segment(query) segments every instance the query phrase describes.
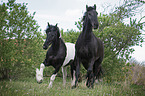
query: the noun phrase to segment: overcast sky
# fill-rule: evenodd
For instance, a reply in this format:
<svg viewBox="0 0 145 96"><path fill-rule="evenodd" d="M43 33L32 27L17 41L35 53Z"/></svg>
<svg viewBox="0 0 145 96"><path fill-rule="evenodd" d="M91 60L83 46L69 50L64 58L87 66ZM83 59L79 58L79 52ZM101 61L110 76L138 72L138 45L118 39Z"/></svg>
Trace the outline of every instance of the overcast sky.
<svg viewBox="0 0 145 96"><path fill-rule="evenodd" d="M119 4L117 0L41 0L17 0L17 2L24 2L24 1L28 3L28 9L30 12L31 13L36 12L35 18L38 22L38 23L42 29L43 30L45 30L47 22L50 22L50 24L54 24L58 23L58 27L59 25L60 29L63 28L64 30L71 29L77 29L75 25L75 21L78 21L80 17L82 17L84 12L86 11L86 4L93 6L95 4L97 5L97 9L98 13L102 12L104 9L103 10L102 6L112 5L112 1L115 4Z"/></svg>
<svg viewBox="0 0 145 96"><path fill-rule="evenodd" d="M43 34L46 28L47 22L54 25L57 23L58 23L58 27L61 29L64 29L64 31L72 29L78 30L76 26L75 25L75 21L78 21L83 15L86 10L86 4L90 6L93 6L95 3L97 7L97 12L100 13L104 12L104 7L105 8L110 5L110 6L114 7L113 6L117 5L115 6L121 5L123 0L119 1L121 0L16 0L17 3L28 3L27 7L29 12L32 14L34 13L32 12L36 12L35 16L34 17L36 21L37 21L39 25L42 30ZM141 61L139 62L145 61L145 43L143 43L143 47L142 47L135 46L135 51L132 55L136 60ZM144 13L138 15L137 17L145 16L145 12L142 12ZM106 9L105 13L106 12L108 12L109 14L111 7L109 7L110 9ZM4 0L2 1L6 1L8 0ZM144 8L145 10L145 5Z"/></svg>

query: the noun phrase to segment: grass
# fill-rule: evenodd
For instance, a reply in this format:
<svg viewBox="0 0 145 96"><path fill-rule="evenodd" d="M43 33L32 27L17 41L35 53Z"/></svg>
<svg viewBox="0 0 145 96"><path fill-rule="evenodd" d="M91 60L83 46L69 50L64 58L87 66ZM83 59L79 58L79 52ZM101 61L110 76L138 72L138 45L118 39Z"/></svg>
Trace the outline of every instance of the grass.
<svg viewBox="0 0 145 96"><path fill-rule="evenodd" d="M69 79L68 79L65 87L64 87L62 82L62 78L58 77L57 77L53 84L53 87L50 89L46 88L48 87L48 78L44 78L44 79L43 83L39 84L36 82L35 78L28 78L11 81L3 80L5 81L0 81L0 96L145 96L145 86L134 85L130 85L123 82L124 83L118 83L120 82L114 83L110 83L110 84L102 82L98 84L95 84L94 89L88 89L85 85L85 81L81 82L77 88L73 89L71 89L71 84Z"/></svg>

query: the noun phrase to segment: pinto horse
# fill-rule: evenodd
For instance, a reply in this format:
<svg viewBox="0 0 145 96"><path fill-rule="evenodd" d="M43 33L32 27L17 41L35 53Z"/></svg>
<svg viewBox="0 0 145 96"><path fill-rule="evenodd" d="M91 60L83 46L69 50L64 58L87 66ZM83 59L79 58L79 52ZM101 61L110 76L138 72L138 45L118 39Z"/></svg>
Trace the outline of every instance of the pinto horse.
<svg viewBox="0 0 145 96"><path fill-rule="evenodd" d="M102 41L93 34L92 29L92 28L97 29L99 26L98 18L97 18L96 5L92 6L94 7L88 7L86 4L86 11L83 18L83 29L77 40L75 47L75 55L74 66L72 66L72 70L74 71L71 71L73 75L72 77L76 77L72 79L74 80L72 81L76 81L72 83L75 84L71 87L76 87L78 80L78 79L80 72L80 62L82 63L84 67L87 71L87 77L86 75L87 81L86 86L89 88L93 88L93 84L95 80L102 71L101 62L103 61L104 53L104 46Z"/></svg>
<svg viewBox="0 0 145 96"><path fill-rule="evenodd" d="M43 49L47 49L50 44L52 46L48 49L45 60L44 61L40 66L40 71L37 67L36 72L36 79L38 83L41 83L43 79L43 71L46 65L47 66L52 66L56 69L55 70L53 74L50 78L50 82L48 88L51 88L52 86L53 81L54 81L57 74L61 67L62 65L63 79L63 83L65 86L66 80L66 74L67 76L66 66L70 64L71 66L72 64L74 59L75 53L75 44L71 43L64 43L64 42L61 38L60 32L58 26L57 28L57 23L55 26L51 25L48 22L48 26L46 30L46 34L47 36L45 42L43 46Z"/></svg>

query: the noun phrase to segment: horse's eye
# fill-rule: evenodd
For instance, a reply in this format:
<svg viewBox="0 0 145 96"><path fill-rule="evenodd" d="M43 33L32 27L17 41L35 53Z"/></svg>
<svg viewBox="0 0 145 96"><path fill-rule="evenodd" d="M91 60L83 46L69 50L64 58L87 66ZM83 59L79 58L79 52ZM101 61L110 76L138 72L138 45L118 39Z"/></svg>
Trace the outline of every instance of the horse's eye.
<svg viewBox="0 0 145 96"><path fill-rule="evenodd" d="M91 13L87 13L90 15L91 15Z"/></svg>

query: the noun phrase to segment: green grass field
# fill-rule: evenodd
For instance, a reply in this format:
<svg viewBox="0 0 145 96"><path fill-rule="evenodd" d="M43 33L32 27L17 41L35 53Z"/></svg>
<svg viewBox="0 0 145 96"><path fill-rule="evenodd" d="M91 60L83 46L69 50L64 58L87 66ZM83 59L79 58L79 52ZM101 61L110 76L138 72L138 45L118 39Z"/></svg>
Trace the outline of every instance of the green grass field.
<svg viewBox="0 0 145 96"><path fill-rule="evenodd" d="M43 83L39 84L36 82L35 78L26 78L22 80L22 79L17 80L13 81L13 80L10 81L6 80L0 81L0 96L145 96L145 86L133 85L126 84L125 82L121 83L116 82L112 83L109 84L104 82L98 83L95 84L94 89L88 89L85 85L85 79L83 82L79 83L79 85L77 88L73 89L71 89L71 80L69 79L67 79L67 82L65 87L64 87L62 82L62 78L58 77L54 80L53 87L50 89L46 88L48 87L48 79L50 78L44 78L44 79Z"/></svg>

